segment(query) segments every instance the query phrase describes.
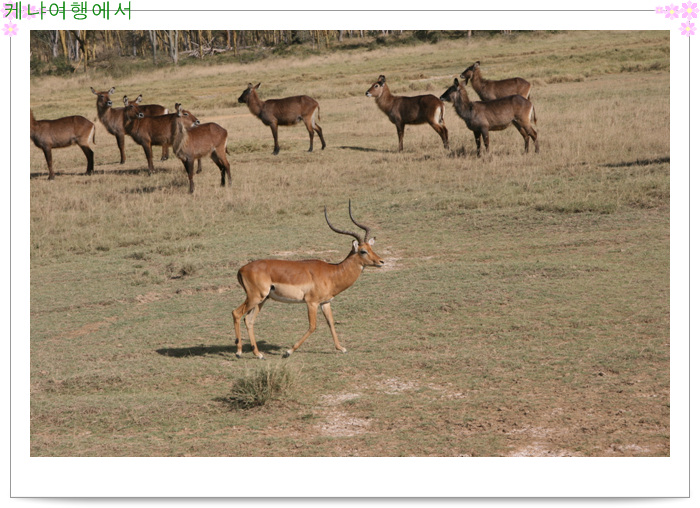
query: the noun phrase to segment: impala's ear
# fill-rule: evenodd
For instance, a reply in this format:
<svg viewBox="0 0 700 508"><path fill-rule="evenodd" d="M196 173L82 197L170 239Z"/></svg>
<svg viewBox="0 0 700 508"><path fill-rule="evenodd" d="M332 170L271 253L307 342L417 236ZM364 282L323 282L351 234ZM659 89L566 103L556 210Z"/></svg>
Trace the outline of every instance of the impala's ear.
<svg viewBox="0 0 700 508"><path fill-rule="evenodd" d="M112 87L108 92L109 95L113 94L115 91L115 87Z"/></svg>
<svg viewBox="0 0 700 508"><path fill-rule="evenodd" d="M353 244L353 253L358 252L359 244L357 240L354 240L352 246Z"/></svg>
<svg viewBox="0 0 700 508"><path fill-rule="evenodd" d="M369 239L367 243L371 246L373 246L375 242L375 238L373 237Z"/></svg>

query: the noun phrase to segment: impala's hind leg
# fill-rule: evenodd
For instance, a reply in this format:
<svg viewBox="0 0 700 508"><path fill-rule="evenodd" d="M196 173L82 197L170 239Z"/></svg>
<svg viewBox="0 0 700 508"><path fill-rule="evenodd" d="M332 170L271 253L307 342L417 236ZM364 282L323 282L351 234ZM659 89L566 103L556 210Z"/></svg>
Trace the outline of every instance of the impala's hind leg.
<svg viewBox="0 0 700 508"><path fill-rule="evenodd" d="M236 344L237 348L236 355L239 359L242 354L242 340L240 324L242 318L245 319L247 329L253 352L258 358L263 359L264 357L258 350L254 332L254 322L263 305L265 300L251 300L247 297L243 304L237 308L232 312L234 323L234 328L236 339Z"/></svg>

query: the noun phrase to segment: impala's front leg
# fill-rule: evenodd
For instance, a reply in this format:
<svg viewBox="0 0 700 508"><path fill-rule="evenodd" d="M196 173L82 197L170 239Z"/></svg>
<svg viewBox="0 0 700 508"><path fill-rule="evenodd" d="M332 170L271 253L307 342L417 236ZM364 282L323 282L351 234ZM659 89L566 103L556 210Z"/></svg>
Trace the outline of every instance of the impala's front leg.
<svg viewBox="0 0 700 508"><path fill-rule="evenodd" d="M317 313L318 303L313 303L307 302L308 310L309 327L307 331L304 335L291 349L287 350L283 356L285 358L289 357L292 353L298 349L302 344L316 329Z"/></svg>
<svg viewBox="0 0 700 508"><path fill-rule="evenodd" d="M337 334L334 325L334 321L331 308L330 303L326 303L321 305L321 309L328 324L332 335L335 346L335 348L345 354L347 351L339 342Z"/></svg>

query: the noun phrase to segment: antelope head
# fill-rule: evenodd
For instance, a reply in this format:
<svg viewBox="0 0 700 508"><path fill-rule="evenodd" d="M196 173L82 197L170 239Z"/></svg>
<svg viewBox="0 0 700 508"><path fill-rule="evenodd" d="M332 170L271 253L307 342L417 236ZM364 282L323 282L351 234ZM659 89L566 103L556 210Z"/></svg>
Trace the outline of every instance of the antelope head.
<svg viewBox="0 0 700 508"><path fill-rule="evenodd" d="M371 87L367 90L365 95L368 97L373 97L377 98L381 96L384 90L386 79L384 75L380 75L377 81L371 85Z"/></svg>
<svg viewBox="0 0 700 508"><path fill-rule="evenodd" d="M359 233L339 229L333 226L328 219L326 206L324 209L324 213L326 221L332 231L341 234L351 236L355 239L353 242L351 255L357 255L363 269L366 266L380 267L384 265L384 261L373 251L372 247L375 241L375 237L370 237L371 232L370 228L357 222L352 215L351 204L349 200L349 214L350 218L355 225L364 230L365 233L363 238Z"/></svg>

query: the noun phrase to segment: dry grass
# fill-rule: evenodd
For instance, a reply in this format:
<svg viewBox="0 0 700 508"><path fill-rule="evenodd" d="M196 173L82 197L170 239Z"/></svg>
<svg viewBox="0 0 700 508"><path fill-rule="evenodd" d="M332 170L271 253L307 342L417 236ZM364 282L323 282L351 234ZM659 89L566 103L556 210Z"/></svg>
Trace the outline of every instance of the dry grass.
<svg viewBox="0 0 700 508"><path fill-rule="evenodd" d="M37 118L79 114L96 118L90 86L165 104L181 102L205 121L216 121L228 130L233 187L220 189L218 170L207 160L191 197L180 161L159 162L149 178L142 149L127 139L127 163L120 167L115 140L98 125L95 176L85 177L83 153L74 148L54 151L56 180L49 183L42 153L31 148L31 380L32 456L158 455L290 455L487 456L496 455L669 456L669 112L668 33L647 32L576 32L489 39L467 47L454 41L284 60L284 77L269 62L177 69L130 77L119 82L100 76L32 80L32 105ZM335 225L351 227L345 211L349 197L358 220L372 225L377 236L376 250L388 263L383 270L366 270L355 286L333 300L338 333L348 355L335 354L325 324L287 362L304 364L304 378L282 403L232 411L229 399L232 383L257 365L246 342L243 359L236 360L231 312L244 299L235 274L244 262L262 257L343 259L350 243L329 231L322 216L325 204ZM443 150L438 135L425 125L407 127L404 153L398 154L395 129L363 91L382 72L396 94L442 93L456 75L478 58L487 77L500 78L514 73L533 80L542 153L523 155L522 137L513 129L492 133L490 156L477 160L473 137L449 105L447 119L452 151ZM303 126L280 129L281 155L273 157L271 131L235 101L248 82L261 82L262 99L305 93L318 98L328 149L307 154L308 136ZM259 346L274 368L285 351L307 327L304 307L270 303L255 322ZM244 429L246 440L231 437L232 426Z"/></svg>

